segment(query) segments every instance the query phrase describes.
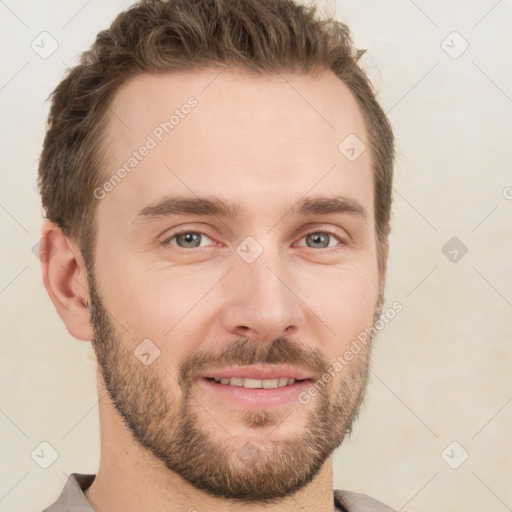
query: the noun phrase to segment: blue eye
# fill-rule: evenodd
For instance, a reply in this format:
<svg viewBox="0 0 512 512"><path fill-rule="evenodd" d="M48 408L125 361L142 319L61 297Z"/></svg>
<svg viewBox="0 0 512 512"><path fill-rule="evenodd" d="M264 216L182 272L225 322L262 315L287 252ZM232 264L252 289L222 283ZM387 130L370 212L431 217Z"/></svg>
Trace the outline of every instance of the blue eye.
<svg viewBox="0 0 512 512"><path fill-rule="evenodd" d="M176 245L181 248L186 249L193 249L201 246L201 238L208 238L206 239L211 240L208 236L203 233L194 231L183 231L183 232L175 234L170 238L164 241L164 243L169 243L176 238L176 244L170 244L172 245Z"/></svg>
<svg viewBox="0 0 512 512"><path fill-rule="evenodd" d="M334 239L339 243L341 242L339 238L331 232L327 231L313 231L303 236L302 239L306 238L305 239L315 245L307 245L307 247L324 249L333 247L338 244L330 245L330 240Z"/></svg>
<svg viewBox="0 0 512 512"><path fill-rule="evenodd" d="M181 249L194 249L202 247L206 247L211 244L201 242L206 240L212 242L211 238L201 231L186 230L174 234L170 237L163 241L163 244L174 245ZM338 235L328 230L318 230L312 231L303 235L300 240L306 239L306 245L299 245L303 247L322 249L330 249L335 250L337 246L342 244L342 241ZM330 243L334 241L336 243Z"/></svg>

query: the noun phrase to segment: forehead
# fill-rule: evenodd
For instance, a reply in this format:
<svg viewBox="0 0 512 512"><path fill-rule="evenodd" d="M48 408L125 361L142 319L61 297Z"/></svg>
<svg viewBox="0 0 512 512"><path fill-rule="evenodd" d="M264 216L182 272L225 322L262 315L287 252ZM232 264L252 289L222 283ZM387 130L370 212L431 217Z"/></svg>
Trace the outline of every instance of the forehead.
<svg viewBox="0 0 512 512"><path fill-rule="evenodd" d="M103 180L114 182L98 209L114 209L132 221L140 209L167 193L192 196L199 195L235 196L243 206L275 198L278 202L283 192L290 199L303 197L310 189L317 193L356 194L362 202L370 203L372 190L370 151L365 151L355 160L343 152L350 145L358 152L365 146L370 148L363 114L355 98L347 86L330 71L318 76L298 74L252 75L240 69L212 69L161 75L139 75L129 80L119 89L109 110L106 134L107 162ZM121 173L121 179L110 179Z"/></svg>

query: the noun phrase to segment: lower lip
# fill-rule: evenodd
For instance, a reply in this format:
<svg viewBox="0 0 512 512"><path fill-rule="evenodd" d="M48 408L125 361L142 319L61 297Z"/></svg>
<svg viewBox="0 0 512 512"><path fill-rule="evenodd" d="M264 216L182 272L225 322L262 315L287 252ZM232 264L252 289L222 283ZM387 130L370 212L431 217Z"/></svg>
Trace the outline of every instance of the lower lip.
<svg viewBox="0 0 512 512"><path fill-rule="evenodd" d="M311 380L297 381L293 384L279 388L265 389L254 389L217 383L216 381L204 378L200 378L200 384L209 391L214 393L224 400L252 409L263 409L280 406L294 401L298 401L298 395L307 389L311 384Z"/></svg>

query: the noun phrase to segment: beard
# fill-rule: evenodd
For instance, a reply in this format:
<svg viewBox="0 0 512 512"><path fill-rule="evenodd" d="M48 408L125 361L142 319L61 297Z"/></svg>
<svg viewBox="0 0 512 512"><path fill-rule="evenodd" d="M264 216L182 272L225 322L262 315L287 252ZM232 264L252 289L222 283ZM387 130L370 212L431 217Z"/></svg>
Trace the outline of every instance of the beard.
<svg viewBox="0 0 512 512"><path fill-rule="evenodd" d="M361 350L336 378L325 384L308 406L304 427L294 435L284 439L272 439L272 433L289 418L278 410L247 410L238 412L253 440L245 440L227 434L223 440L215 436L224 430L194 396L194 383L201 372L215 366L267 364L286 364L304 369L320 381L331 365L318 349L307 348L295 341L285 337L276 338L270 343L258 343L242 338L217 353L197 351L182 360L174 377L157 362L145 367L133 353L140 340L131 345L120 336L102 302L93 273L88 272L91 322L94 332L93 345L99 370L113 404L135 441L169 469L194 487L216 497L248 503L276 503L281 498L292 495L310 483L319 472L327 459L352 431L352 425L359 415L368 379L371 344ZM181 400L171 395L164 384L170 380L178 384L181 391ZM199 421L198 412L206 412L209 423ZM261 432L264 427L271 431L265 437L252 435ZM297 401L295 408L307 407Z"/></svg>

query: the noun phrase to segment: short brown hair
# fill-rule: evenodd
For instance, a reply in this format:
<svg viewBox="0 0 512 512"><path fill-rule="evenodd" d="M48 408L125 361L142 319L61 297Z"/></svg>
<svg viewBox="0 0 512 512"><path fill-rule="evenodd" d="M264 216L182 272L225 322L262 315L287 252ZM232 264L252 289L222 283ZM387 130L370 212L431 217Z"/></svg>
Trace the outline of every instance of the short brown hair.
<svg viewBox="0 0 512 512"><path fill-rule="evenodd" d="M354 49L348 27L339 21L319 18L314 6L306 7L289 0L143 0L117 16L109 29L100 32L91 48L82 54L79 65L72 68L53 92L46 134L40 159L38 183L46 218L58 224L65 235L76 240L87 265L93 267L96 235L96 206L93 191L101 182L106 150L102 145L110 105L117 90L131 76L146 73L169 73L217 66L233 65L261 75L287 71L313 74L319 71L331 70L349 87L363 111L369 135L374 176L376 235L380 253L382 243L389 233L394 152L394 138L388 119L376 100L373 88L366 74L357 63L364 51Z"/></svg>

